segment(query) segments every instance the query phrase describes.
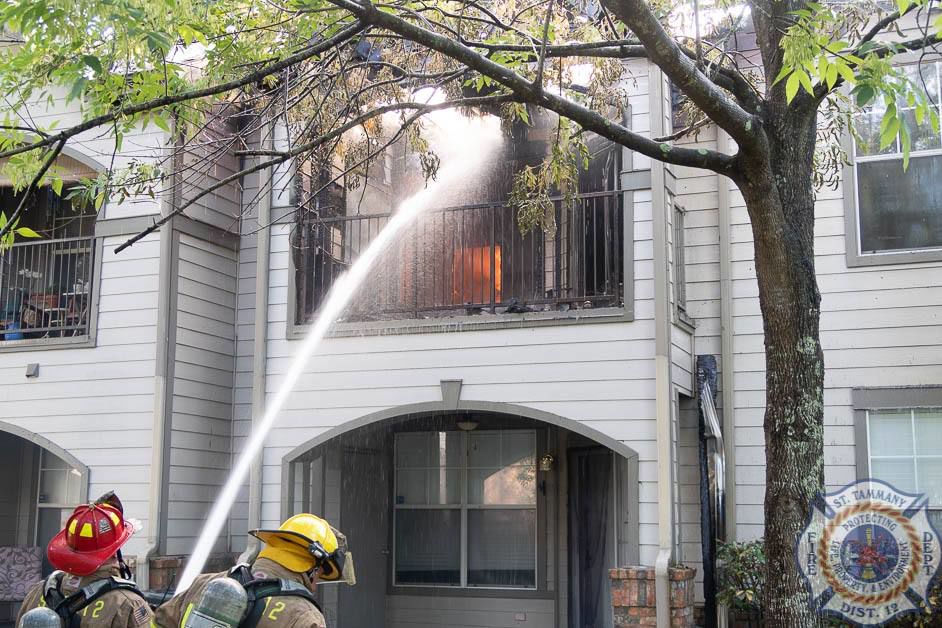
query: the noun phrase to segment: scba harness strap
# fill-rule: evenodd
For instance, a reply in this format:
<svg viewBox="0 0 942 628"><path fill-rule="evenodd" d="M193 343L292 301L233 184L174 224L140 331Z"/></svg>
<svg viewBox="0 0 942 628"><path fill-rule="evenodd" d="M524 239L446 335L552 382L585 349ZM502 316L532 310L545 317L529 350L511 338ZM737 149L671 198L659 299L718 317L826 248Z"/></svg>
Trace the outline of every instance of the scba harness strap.
<svg viewBox="0 0 942 628"><path fill-rule="evenodd" d="M62 580L65 574L61 571L55 571L48 577L44 586L43 597L44 603L61 617L66 628L80 628L82 617L78 614L86 607L111 591L120 590L125 590L135 594L146 600L141 592L133 581L115 577L111 577L94 581L67 597L61 591Z"/></svg>
<svg viewBox="0 0 942 628"><path fill-rule="evenodd" d="M240 564L230 570L229 577L233 578L239 582L246 591L248 598L247 613L238 628L256 628L265 610L266 604L257 602L273 597L297 597L305 599L312 604L322 613L321 608L315 597L309 590L299 583L277 578L271 578L255 579L248 564Z"/></svg>

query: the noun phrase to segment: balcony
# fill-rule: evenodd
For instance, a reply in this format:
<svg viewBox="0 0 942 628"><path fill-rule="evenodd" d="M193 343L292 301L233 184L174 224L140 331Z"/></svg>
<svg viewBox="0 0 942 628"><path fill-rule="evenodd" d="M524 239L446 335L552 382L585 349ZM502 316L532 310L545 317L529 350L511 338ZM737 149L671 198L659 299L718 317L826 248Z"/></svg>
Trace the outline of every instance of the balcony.
<svg viewBox="0 0 942 628"><path fill-rule="evenodd" d="M0 253L0 347L60 342L84 338L89 335L96 244L93 236L37 241L19 241L7 250Z"/></svg>
<svg viewBox="0 0 942 628"><path fill-rule="evenodd" d="M620 307L624 306L624 220L623 195L618 191L580 194L571 204L554 198L553 207L556 229L548 233L538 230L522 235L516 225L515 211L504 203L475 204L426 211L411 230L385 253L345 315L345 321L377 321L516 314ZM310 323L337 277L349 267L389 221L390 213L323 218L313 217L302 219L294 235L292 251L295 263L295 324Z"/></svg>

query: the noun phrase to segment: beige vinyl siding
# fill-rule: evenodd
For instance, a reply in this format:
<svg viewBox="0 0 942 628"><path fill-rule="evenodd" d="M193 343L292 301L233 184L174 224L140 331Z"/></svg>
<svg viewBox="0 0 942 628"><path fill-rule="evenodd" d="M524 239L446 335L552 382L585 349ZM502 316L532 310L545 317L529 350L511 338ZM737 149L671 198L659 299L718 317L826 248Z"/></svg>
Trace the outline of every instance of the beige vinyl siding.
<svg viewBox="0 0 942 628"><path fill-rule="evenodd" d="M221 246L180 233L177 257L178 273L176 288L176 340L173 369L173 391L168 478L166 553L173 555L190 552L215 498L228 475L230 459L237 278L236 253ZM225 551L225 534L218 542L216 551Z"/></svg>
<svg viewBox="0 0 942 628"><path fill-rule="evenodd" d="M113 251L125 238L107 238L103 249L97 344L94 348L57 348L44 351L0 354L0 420L41 435L75 456L90 469L89 495L95 496L113 489L121 496L129 517L141 520L146 528L129 542L127 556L143 552L150 529L148 504L154 410L156 338L156 298L158 287L160 232L149 236L118 255ZM27 362L37 362L40 366L39 377L27 380L24 376Z"/></svg>

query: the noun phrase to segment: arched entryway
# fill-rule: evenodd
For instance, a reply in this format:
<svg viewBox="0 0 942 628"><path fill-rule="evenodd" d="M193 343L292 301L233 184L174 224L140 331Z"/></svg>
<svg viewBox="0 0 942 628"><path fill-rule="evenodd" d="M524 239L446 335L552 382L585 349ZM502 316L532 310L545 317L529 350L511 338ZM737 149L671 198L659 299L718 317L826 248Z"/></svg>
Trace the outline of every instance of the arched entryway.
<svg viewBox="0 0 942 628"><path fill-rule="evenodd" d="M47 439L14 425L0 421L0 570L7 570L0 581L0 615L0 626L12 620L12 615L19 604L22 587L31 584L52 570L45 557L45 546L61 528L64 520L76 505L87 499L88 468L73 456Z"/></svg>
<svg viewBox="0 0 942 628"><path fill-rule="evenodd" d="M389 410L364 417L303 444L285 456L283 515L304 510L323 514L347 534L357 563L357 587L322 586L320 591L331 625L347 628L358 626L469 626L508 625L545 628L608 628L612 625L607 568L637 562L638 535L637 456L630 448L575 421L527 408L500 404L448 401Z"/></svg>

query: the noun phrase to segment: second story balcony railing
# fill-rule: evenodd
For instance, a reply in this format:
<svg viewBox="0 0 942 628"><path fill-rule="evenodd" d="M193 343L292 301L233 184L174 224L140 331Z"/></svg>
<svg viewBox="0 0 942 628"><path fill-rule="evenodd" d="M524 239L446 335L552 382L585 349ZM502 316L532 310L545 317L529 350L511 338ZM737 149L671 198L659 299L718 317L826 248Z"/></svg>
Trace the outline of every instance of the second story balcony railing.
<svg viewBox="0 0 942 628"><path fill-rule="evenodd" d="M43 341L43 339L88 336L90 322L89 309L92 301L93 273L96 251L94 237L49 240L19 241L5 251L0 252L0 346L11 345L18 341Z"/></svg>
<svg viewBox="0 0 942 628"><path fill-rule="evenodd" d="M555 230L520 233L513 209L504 204L484 204L429 210L420 217L417 224L387 251L350 307L345 320L386 320L533 312L548 312L624 306L624 210L621 192L581 194L572 204L556 198L553 203ZM390 214L311 219L303 221L293 239L297 324L311 322L331 286L389 221Z"/></svg>

